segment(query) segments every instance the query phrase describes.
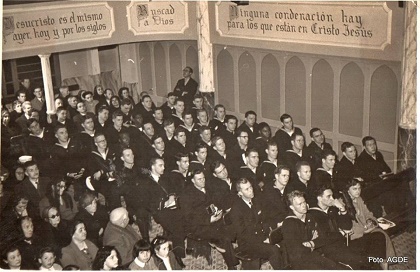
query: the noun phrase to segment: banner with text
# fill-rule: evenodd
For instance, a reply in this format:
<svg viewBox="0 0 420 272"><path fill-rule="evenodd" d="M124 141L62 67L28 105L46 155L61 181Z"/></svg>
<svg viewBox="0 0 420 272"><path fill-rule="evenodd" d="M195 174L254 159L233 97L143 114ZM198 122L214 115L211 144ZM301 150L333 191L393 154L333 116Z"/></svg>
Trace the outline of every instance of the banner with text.
<svg viewBox="0 0 420 272"><path fill-rule="evenodd" d="M188 4L182 1L159 2L141 2L133 1L127 6L128 22L128 29L134 33L134 35L164 33L183 33L188 27Z"/></svg>
<svg viewBox="0 0 420 272"><path fill-rule="evenodd" d="M292 3L282 2L270 3L252 2L246 6L238 6L231 2L217 2L216 7L216 29L221 37L231 37L311 44L316 44L363 48L382 49L391 42L391 32L392 12L384 2L334 2L324 3L318 2Z"/></svg>
<svg viewBox="0 0 420 272"><path fill-rule="evenodd" d="M55 45L106 38L110 37L115 30L113 13L113 9L105 2L93 2L95 3L63 5L38 8L34 8L30 10L21 8L4 10L3 15L3 51L9 51L23 49L27 49L51 45Z"/></svg>

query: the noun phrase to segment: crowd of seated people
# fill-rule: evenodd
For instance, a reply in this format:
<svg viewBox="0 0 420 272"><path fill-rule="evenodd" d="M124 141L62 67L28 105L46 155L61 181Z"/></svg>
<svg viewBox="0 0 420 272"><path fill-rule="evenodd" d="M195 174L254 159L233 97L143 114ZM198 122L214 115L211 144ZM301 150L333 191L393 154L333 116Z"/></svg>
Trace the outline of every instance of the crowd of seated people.
<svg viewBox="0 0 420 272"><path fill-rule="evenodd" d="M399 183L380 195L372 197L369 188L383 181L383 176L392 171L377 148L375 137L363 137L363 152L358 156L354 143L344 142L341 147L342 158L339 162L337 152L326 142L322 129L314 128L308 132L312 141L307 145L302 130L294 126L292 117L285 113L279 118L283 126L273 133L269 124L258 121L255 111L247 111L243 122L239 125L238 116L227 115L224 105L215 105L213 113L203 109L203 99L192 76L192 68L186 67L183 78L167 96L167 101L158 108L148 93L142 93L140 101L136 104L125 87L117 92L99 85L91 91L82 91L77 95L70 94L68 87L62 85L55 99L56 115L46 115L45 99L41 87L17 91L12 112L2 107L1 149L2 169L0 229L1 253L1 266L6 269L72 270L100 270L131 269L136 270L183 269L186 255L185 240L189 238L204 241L221 253L229 270L238 268L240 252L251 258L268 260L275 270L290 266L294 269L364 269L387 268L386 264L369 263L367 256L386 257L396 255L388 235L374 226L376 219L388 213L403 209L414 201L406 183ZM270 231L282 228L284 242L279 246L270 243ZM164 236L150 240L151 222L161 224Z"/></svg>

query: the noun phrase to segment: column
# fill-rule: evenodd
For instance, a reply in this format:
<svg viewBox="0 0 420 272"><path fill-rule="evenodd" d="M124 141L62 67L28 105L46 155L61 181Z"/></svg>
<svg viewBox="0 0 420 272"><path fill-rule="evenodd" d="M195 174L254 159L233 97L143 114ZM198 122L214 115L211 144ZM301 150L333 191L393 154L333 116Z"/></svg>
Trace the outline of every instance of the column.
<svg viewBox="0 0 420 272"><path fill-rule="evenodd" d="M39 56L41 60L41 64L43 80L44 89L44 93L46 104L47 114L55 114L56 112L54 101L54 96L52 80L50 62L50 54L43 54L41 55L37 55Z"/></svg>
<svg viewBox="0 0 420 272"><path fill-rule="evenodd" d="M213 49L212 43L210 41L210 32L209 9L209 1L197 1L196 4L197 20L198 42L198 53L199 75L199 90L204 97L204 106L208 112L212 112L212 108L214 107L214 96L215 88L214 84Z"/></svg>
<svg viewBox="0 0 420 272"><path fill-rule="evenodd" d="M398 131L398 160L397 169L400 171L416 165L416 94L417 80L416 75L417 71L416 66L417 55L416 44L417 44L416 39L417 12L415 3L408 1L404 2L405 8L405 19L403 56L402 67L401 114Z"/></svg>

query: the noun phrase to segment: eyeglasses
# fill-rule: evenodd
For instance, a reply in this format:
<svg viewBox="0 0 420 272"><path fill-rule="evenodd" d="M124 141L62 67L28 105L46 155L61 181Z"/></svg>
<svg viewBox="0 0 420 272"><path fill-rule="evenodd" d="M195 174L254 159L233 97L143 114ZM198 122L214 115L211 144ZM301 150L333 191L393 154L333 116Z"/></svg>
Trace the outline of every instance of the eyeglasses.
<svg viewBox="0 0 420 272"><path fill-rule="evenodd" d="M60 217L60 215L59 214L56 214L52 215L48 218L55 219L56 217Z"/></svg>

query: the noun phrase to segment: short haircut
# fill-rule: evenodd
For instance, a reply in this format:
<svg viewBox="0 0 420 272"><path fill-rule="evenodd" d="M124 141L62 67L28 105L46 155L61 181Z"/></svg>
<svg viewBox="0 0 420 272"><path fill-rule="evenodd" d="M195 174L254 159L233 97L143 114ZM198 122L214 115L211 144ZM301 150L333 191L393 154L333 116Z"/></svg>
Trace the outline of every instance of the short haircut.
<svg viewBox="0 0 420 272"><path fill-rule="evenodd" d="M84 116L82 116L81 120L82 118L82 124L84 124L87 120L91 119L93 122L94 118L94 115L87 114Z"/></svg>
<svg viewBox="0 0 420 272"><path fill-rule="evenodd" d="M57 122L56 126L54 128L54 133L55 135L58 131L58 130L63 128L67 130L67 127L64 125L58 122Z"/></svg>
<svg viewBox="0 0 420 272"><path fill-rule="evenodd" d="M147 120L142 123L142 128L145 129L145 125L150 124L153 128L153 124L151 120Z"/></svg>
<svg viewBox="0 0 420 272"><path fill-rule="evenodd" d="M104 111L105 110L107 110L109 113L109 109L107 105L101 105L98 109L98 113L100 113Z"/></svg>
<svg viewBox="0 0 420 272"><path fill-rule="evenodd" d="M258 130L260 131L265 128L266 128L266 127L271 129L268 123L264 122L262 122L258 124Z"/></svg>
<svg viewBox="0 0 420 272"><path fill-rule="evenodd" d="M124 117L124 115L122 111L120 110L115 110L112 115L112 119L114 119L120 116L123 117Z"/></svg>
<svg viewBox="0 0 420 272"><path fill-rule="evenodd" d="M199 134L201 134L205 131L207 130L211 130L209 126L200 126L198 130Z"/></svg>
<svg viewBox="0 0 420 272"><path fill-rule="evenodd" d="M268 150L270 146L274 146L278 147L277 142L275 140L271 139L267 142L267 148Z"/></svg>
<svg viewBox="0 0 420 272"><path fill-rule="evenodd" d="M226 109L225 108L222 104L217 104L216 106L215 104L214 111L216 111L220 108Z"/></svg>
<svg viewBox="0 0 420 272"><path fill-rule="evenodd" d="M120 106L129 105L131 106L132 105L132 101L130 100L131 99L125 98L121 100Z"/></svg>
<svg viewBox="0 0 420 272"><path fill-rule="evenodd" d="M44 247L39 250L38 254L38 258L41 259L44 254L47 253L51 253L55 256L56 255L54 249L51 247L47 247L49 246L45 247Z"/></svg>
<svg viewBox="0 0 420 272"><path fill-rule="evenodd" d="M285 119L293 118L289 115L290 114L285 113L284 114L280 116L280 121L283 123Z"/></svg>
<svg viewBox="0 0 420 272"><path fill-rule="evenodd" d="M242 133L245 133L243 132L247 133L248 137L249 136L247 131L246 131L242 128L237 128L235 133L236 135L236 137L240 137Z"/></svg>
<svg viewBox="0 0 420 272"><path fill-rule="evenodd" d="M232 115L226 115L225 118L225 123L228 123L229 120L235 120L237 124L238 122L238 120L236 116Z"/></svg>
<svg viewBox="0 0 420 272"><path fill-rule="evenodd" d="M150 170L152 166L156 164L158 160L160 160L165 161L160 157L152 157L149 162L149 168Z"/></svg>
<svg viewBox="0 0 420 272"><path fill-rule="evenodd" d="M96 131L94 135L94 140L95 140L100 136L104 136L106 140L106 137L104 133L100 131Z"/></svg>
<svg viewBox="0 0 420 272"><path fill-rule="evenodd" d="M193 113L191 111L187 110L185 110L182 114L182 118L185 119L185 116L190 115L193 117Z"/></svg>
<svg viewBox="0 0 420 272"><path fill-rule="evenodd" d="M151 96L148 94L145 95L141 97L141 98L143 102L145 98L150 98L150 100L152 100Z"/></svg>
<svg viewBox="0 0 420 272"><path fill-rule="evenodd" d="M22 103L20 101L16 100L14 100L12 104L12 108L15 109L15 108L18 104L22 105Z"/></svg>
<svg viewBox="0 0 420 272"><path fill-rule="evenodd" d="M155 133L151 139L152 145L154 145L154 143L157 139L162 138L163 141L163 137L160 135L156 133Z"/></svg>
<svg viewBox="0 0 420 272"><path fill-rule="evenodd" d="M321 129L319 128L312 128L309 132L311 139L313 137L313 133L315 133L317 131L321 131Z"/></svg>
<svg viewBox="0 0 420 272"><path fill-rule="evenodd" d="M33 124L31 123L37 122L39 125L39 121L35 118L29 118L26 122L28 128L29 130L29 127Z"/></svg>
<svg viewBox="0 0 420 272"><path fill-rule="evenodd" d="M215 146L218 140L222 139L222 140L224 139L220 136L214 136L213 138L212 136L211 142L212 146Z"/></svg>
<svg viewBox="0 0 420 272"><path fill-rule="evenodd" d="M177 153L176 153L174 157L175 159L175 161L181 161L181 159L186 157L189 158L188 154L180 152L179 152Z"/></svg>
<svg viewBox="0 0 420 272"><path fill-rule="evenodd" d="M294 132L291 136L291 141L295 141L297 137L298 136L302 136L303 138L303 134L299 132Z"/></svg>
<svg viewBox="0 0 420 272"><path fill-rule="evenodd" d="M198 169L194 169L191 174L191 177L194 178L195 176L203 173L204 174L203 170L199 168Z"/></svg>
<svg viewBox="0 0 420 272"><path fill-rule="evenodd" d="M198 117L199 113L204 112L205 112L208 117L207 111L204 109L198 109L196 113Z"/></svg>
<svg viewBox="0 0 420 272"><path fill-rule="evenodd" d="M84 209L92 203L97 197L94 193L90 192L84 192L79 198L79 207L83 209Z"/></svg>
<svg viewBox="0 0 420 272"><path fill-rule="evenodd" d="M185 105L185 102L183 98L177 98L175 102L176 105L178 102L183 102Z"/></svg>
<svg viewBox="0 0 420 272"><path fill-rule="evenodd" d="M250 181L246 178L240 178L236 181L235 185L237 192L240 192L241 188L241 185L244 184L250 183Z"/></svg>
<svg viewBox="0 0 420 272"><path fill-rule="evenodd" d="M68 229L70 234L70 237L72 237L76 231L78 225L81 224L85 225L85 223L81 220L77 220L77 219L73 221L73 222Z"/></svg>
<svg viewBox="0 0 420 272"><path fill-rule="evenodd" d="M275 176L276 174L280 174L282 170L286 170L289 171L290 174L290 168L288 166L282 165L278 165L274 171Z"/></svg>
<svg viewBox="0 0 420 272"><path fill-rule="evenodd" d="M25 172L27 169L27 168L32 166L37 165L36 161L32 160L25 162L23 166L24 166Z"/></svg>
<svg viewBox="0 0 420 272"><path fill-rule="evenodd" d="M193 98L194 100L198 98L203 99L203 95L202 97L201 93L196 93L198 94L195 94Z"/></svg>
<svg viewBox="0 0 420 272"><path fill-rule="evenodd" d="M347 148L350 148L354 146L355 148L355 145L353 143L349 142L345 142L343 143L342 143L341 147L341 151L344 152L345 152Z"/></svg>
<svg viewBox="0 0 420 272"><path fill-rule="evenodd" d="M25 94L26 97L26 93L25 90L19 90L16 92L16 96L14 97L18 98L20 95L21 94Z"/></svg>
<svg viewBox="0 0 420 272"><path fill-rule="evenodd" d="M331 155L335 157L336 157L336 152L334 150L330 149L325 149L323 150L322 151L322 157L320 158L324 159L328 158L327 157Z"/></svg>
<svg viewBox="0 0 420 272"><path fill-rule="evenodd" d="M364 146L366 146L366 142L369 141L374 140L376 144L376 139L371 136L365 136L362 140L363 147Z"/></svg>
<svg viewBox="0 0 420 272"><path fill-rule="evenodd" d="M122 157L124 152L124 151L129 150L133 151L133 149L129 147L122 147L120 153L119 152L120 157ZM127 133L124 133L120 134L120 136L121 138L121 135L125 134L130 135Z"/></svg>
<svg viewBox="0 0 420 272"><path fill-rule="evenodd" d="M141 239L134 244L133 249L133 255L134 259L137 258L141 251L142 252L147 251L151 251L152 249L151 244L145 239Z"/></svg>
<svg viewBox="0 0 420 272"><path fill-rule="evenodd" d="M67 111L65 107L63 106L61 106L56 109L56 114L57 114L62 111Z"/></svg>
<svg viewBox="0 0 420 272"><path fill-rule="evenodd" d="M22 104L22 108L27 105L33 106L32 105L30 101L24 101Z"/></svg>
<svg viewBox="0 0 420 272"><path fill-rule="evenodd" d="M172 96L175 96L176 98L176 94L175 93L171 91L171 93L170 91L167 95L168 98Z"/></svg>
<svg viewBox="0 0 420 272"><path fill-rule="evenodd" d="M204 148L207 149L207 145L203 144L205 143L198 142L200 143L197 143L194 149L194 152L199 152L201 148L202 149Z"/></svg>
<svg viewBox="0 0 420 272"><path fill-rule="evenodd" d="M251 111L247 111L245 114L245 118L246 118L250 115L258 116L257 115L255 112L256 111L249 110Z"/></svg>
<svg viewBox="0 0 420 272"><path fill-rule="evenodd" d="M222 165L224 165L224 166L226 165L222 162L218 160L216 160L212 162L210 166L210 170L212 174L213 173L216 171L214 170L218 168Z"/></svg>
<svg viewBox="0 0 420 272"><path fill-rule="evenodd" d="M186 129L180 126L179 126L175 129L174 134L174 136L178 137L180 133L184 132L186 135Z"/></svg>
<svg viewBox="0 0 420 272"><path fill-rule="evenodd" d="M296 172L299 172L301 170L302 166L307 166L311 167L310 166L309 162L305 161L298 161L296 164Z"/></svg>
<svg viewBox="0 0 420 272"><path fill-rule="evenodd" d="M319 186L314 190L314 193L315 197L322 196L323 196L324 192L327 190L332 190L331 186L329 185L323 184Z"/></svg>
<svg viewBox="0 0 420 272"><path fill-rule="evenodd" d="M245 155L247 158L250 154L251 153L253 152L259 154L257 149L255 148L249 148L245 151Z"/></svg>
<svg viewBox="0 0 420 272"><path fill-rule="evenodd" d="M193 73L193 69L189 66L187 66L183 69L189 69L190 73Z"/></svg>
<svg viewBox="0 0 420 272"><path fill-rule="evenodd" d="M162 111L163 112L162 108L160 107L156 107L152 109L154 115L157 111Z"/></svg>
<svg viewBox="0 0 420 272"><path fill-rule="evenodd" d="M293 199L297 197L301 197L305 198L305 194L303 192L296 190L293 191L288 194L287 195L287 199L289 206L293 204Z"/></svg>
<svg viewBox="0 0 420 272"><path fill-rule="evenodd" d="M66 98L67 102L68 101L71 99L76 98L78 101L78 97L73 95L68 95Z"/></svg>
<svg viewBox="0 0 420 272"><path fill-rule="evenodd" d="M163 126L166 127L170 125L174 124L174 120L171 116L170 118L164 120L163 122Z"/></svg>

